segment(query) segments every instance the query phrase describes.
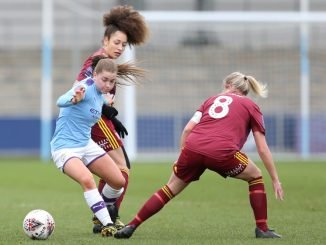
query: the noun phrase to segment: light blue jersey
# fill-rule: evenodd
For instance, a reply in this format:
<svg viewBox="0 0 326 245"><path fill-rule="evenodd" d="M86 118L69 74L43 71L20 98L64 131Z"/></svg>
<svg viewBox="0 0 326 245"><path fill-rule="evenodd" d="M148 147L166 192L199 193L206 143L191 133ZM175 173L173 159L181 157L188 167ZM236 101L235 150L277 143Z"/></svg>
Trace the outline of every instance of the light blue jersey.
<svg viewBox="0 0 326 245"><path fill-rule="evenodd" d="M101 117L101 112L103 104L106 102L100 91L98 91L92 78L86 78L78 83L70 90L66 93L58 98L57 104L60 109L59 115L56 122L56 128L51 143L51 152L66 148L74 148L86 146L91 138L91 129L94 124L98 122ZM85 98L76 104L72 104L71 100L73 97L75 88L82 85L85 89Z"/></svg>

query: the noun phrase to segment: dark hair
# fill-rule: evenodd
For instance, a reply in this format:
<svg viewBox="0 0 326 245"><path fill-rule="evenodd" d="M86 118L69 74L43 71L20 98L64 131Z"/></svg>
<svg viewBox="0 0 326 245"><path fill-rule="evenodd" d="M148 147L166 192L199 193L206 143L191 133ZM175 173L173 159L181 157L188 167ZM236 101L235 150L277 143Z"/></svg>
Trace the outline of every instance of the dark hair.
<svg viewBox="0 0 326 245"><path fill-rule="evenodd" d="M123 6L119 6L113 7L110 11L103 15L103 24L105 27L104 37L110 38L111 35L117 31L124 32L127 36L128 44L133 45L139 45L143 43L147 40L149 31L144 18L138 11L134 10L132 6L125 5Z"/></svg>
<svg viewBox="0 0 326 245"><path fill-rule="evenodd" d="M98 55L93 57L92 56L92 61L91 65L92 71L95 71L95 68L99 61L99 60L104 59L109 57L107 57L102 55Z"/></svg>

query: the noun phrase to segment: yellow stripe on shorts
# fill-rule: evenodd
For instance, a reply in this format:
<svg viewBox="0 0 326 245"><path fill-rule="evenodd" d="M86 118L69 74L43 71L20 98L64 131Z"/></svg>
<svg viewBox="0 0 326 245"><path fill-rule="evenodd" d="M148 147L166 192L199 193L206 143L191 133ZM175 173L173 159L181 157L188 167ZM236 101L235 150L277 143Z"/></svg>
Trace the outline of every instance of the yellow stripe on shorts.
<svg viewBox="0 0 326 245"><path fill-rule="evenodd" d="M245 165L249 164L248 163L248 158L247 158L240 153L241 152L236 152L235 157L237 159L242 163Z"/></svg>
<svg viewBox="0 0 326 245"><path fill-rule="evenodd" d="M105 123L103 119L101 118L98 122L98 124L104 134L108 140L113 149L115 149L119 148L119 145L117 141L109 128Z"/></svg>

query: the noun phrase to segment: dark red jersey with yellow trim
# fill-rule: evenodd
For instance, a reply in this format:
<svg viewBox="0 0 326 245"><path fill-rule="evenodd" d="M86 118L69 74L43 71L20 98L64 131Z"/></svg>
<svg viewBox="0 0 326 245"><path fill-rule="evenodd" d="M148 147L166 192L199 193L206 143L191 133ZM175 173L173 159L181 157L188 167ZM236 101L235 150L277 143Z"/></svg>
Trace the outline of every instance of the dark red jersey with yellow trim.
<svg viewBox="0 0 326 245"><path fill-rule="evenodd" d="M195 126L187 138L186 141L185 147L191 150L213 158L222 160L228 158L243 147L251 130L254 131L259 131L265 134L265 130L263 116L258 105L249 98L231 93L224 93L208 98L200 107L198 111L202 112L202 116L199 123Z"/></svg>
<svg viewBox="0 0 326 245"><path fill-rule="evenodd" d="M92 127L91 134L92 139L107 152L118 148L122 146L123 144L117 132L116 131L112 122L104 116L102 116L98 123L97 123Z"/></svg>

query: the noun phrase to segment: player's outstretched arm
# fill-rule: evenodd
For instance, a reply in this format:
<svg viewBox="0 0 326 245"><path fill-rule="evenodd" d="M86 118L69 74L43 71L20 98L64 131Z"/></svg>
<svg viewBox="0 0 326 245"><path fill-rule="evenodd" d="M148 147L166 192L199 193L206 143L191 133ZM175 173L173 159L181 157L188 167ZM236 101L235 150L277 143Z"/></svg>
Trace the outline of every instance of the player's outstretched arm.
<svg viewBox="0 0 326 245"><path fill-rule="evenodd" d="M284 195L283 190L281 184L279 180L278 174L273 160L272 155L266 141L265 135L258 131L253 132L253 133L257 148L258 153L263 163L271 178L273 186L276 199L284 200Z"/></svg>
<svg viewBox="0 0 326 245"><path fill-rule="evenodd" d="M74 87L58 98L57 103L56 103L58 107L67 107L78 103L84 98L86 90L84 85L79 85L75 87Z"/></svg>

